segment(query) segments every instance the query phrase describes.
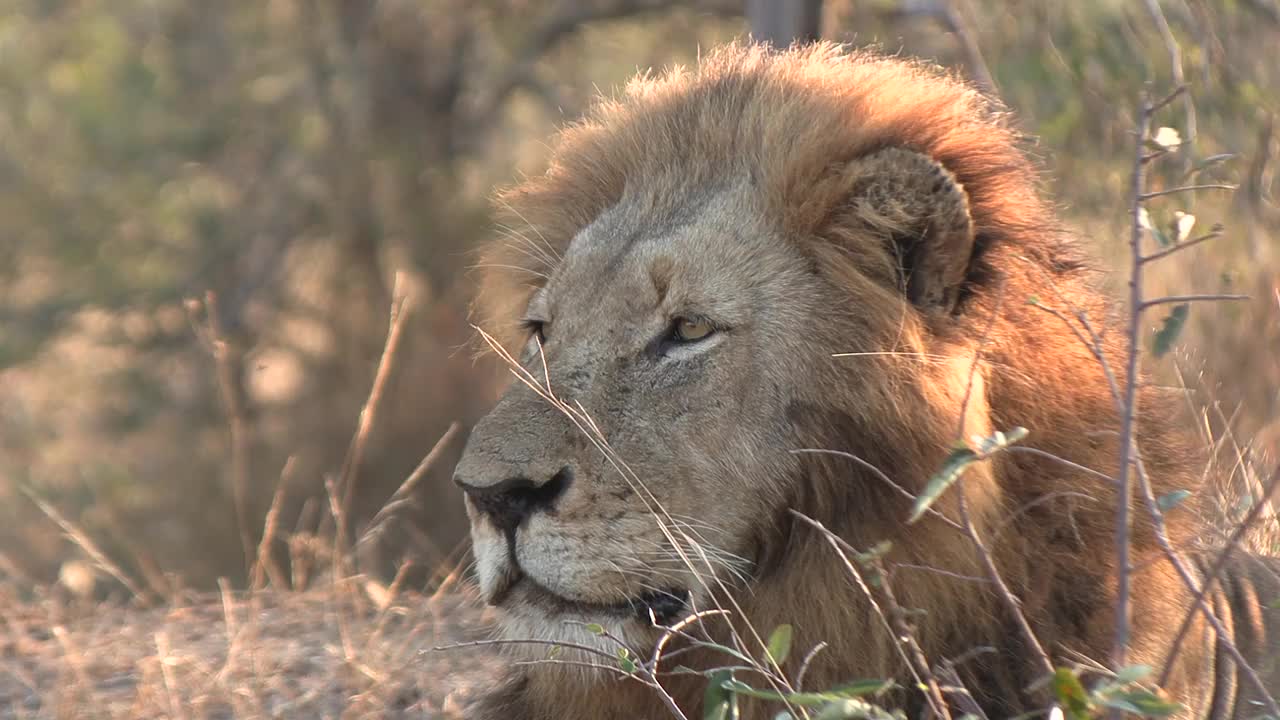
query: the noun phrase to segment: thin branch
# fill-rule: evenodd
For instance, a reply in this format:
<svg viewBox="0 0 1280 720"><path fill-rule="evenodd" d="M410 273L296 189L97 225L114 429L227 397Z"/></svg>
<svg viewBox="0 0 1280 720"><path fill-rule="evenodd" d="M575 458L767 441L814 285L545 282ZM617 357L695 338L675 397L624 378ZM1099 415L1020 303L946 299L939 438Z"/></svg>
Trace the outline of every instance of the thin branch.
<svg viewBox="0 0 1280 720"><path fill-rule="evenodd" d="M730 612L722 608L692 613L671 626L667 627L655 646L648 664L650 672L656 676L659 670L659 664L664 655L666 647L672 638L678 636L684 636L684 630L692 624L701 621L703 617L716 616L728 616Z"/></svg>
<svg viewBox="0 0 1280 720"><path fill-rule="evenodd" d="M816 645L806 654L796 675L795 684L797 691L802 691L804 679L813 661L817 656L821 652L828 647L827 641L821 641Z"/></svg>
<svg viewBox="0 0 1280 720"><path fill-rule="evenodd" d="M1210 232L1190 240L1175 244L1171 246L1144 256L1141 260L1142 263L1149 263L1207 241L1221 237L1223 229L1221 225L1215 225Z"/></svg>
<svg viewBox="0 0 1280 720"><path fill-rule="evenodd" d="M1194 294L1188 295L1165 296L1143 301L1138 306L1139 311L1144 311L1153 307L1168 304L1177 304L1193 302L1220 301L1245 301L1250 299L1250 295L1236 294Z"/></svg>
<svg viewBox="0 0 1280 720"><path fill-rule="evenodd" d="M1181 95L1184 101L1185 129L1189 142L1194 141L1197 134L1196 114L1193 101L1187 90L1183 69L1180 49L1161 8L1158 0L1144 0L1145 7L1154 22L1169 55L1172 80L1177 87L1174 92L1152 107L1151 113L1157 112Z"/></svg>
<svg viewBox="0 0 1280 720"><path fill-rule="evenodd" d="M1136 196L1140 202L1145 202L1152 199L1175 194L1205 190L1218 190L1235 191L1239 186L1223 183L1207 183L1182 186L1151 192L1140 193ZM1139 159L1138 166L1143 165Z"/></svg>
<svg viewBox="0 0 1280 720"><path fill-rule="evenodd" d="M882 471L873 464L860 457L851 453L836 450L816 449L796 449L791 451L793 454L808 453L832 455L850 460L873 473L876 477L906 498L914 502L917 496L890 478ZM956 530L962 530L961 525L931 506L926 512L936 517Z"/></svg>
<svg viewBox="0 0 1280 720"><path fill-rule="evenodd" d="M1114 479L1105 473L1074 462L1057 455L1041 449L1026 445L1012 445L1006 448L1005 452L1030 454L1057 462L1067 467L1089 475L1095 478L1110 482Z"/></svg>
<svg viewBox="0 0 1280 720"><path fill-rule="evenodd" d="M1185 84L1178 84L1175 89L1163 98L1151 105L1151 114L1161 110L1178 98L1189 92L1189 86Z"/></svg>
<svg viewBox="0 0 1280 720"><path fill-rule="evenodd" d="M989 550L977 532L969 514L966 496L960 479L957 484L961 517L965 530L978 552L980 559L989 578L995 586L1000 596L1013 616L1020 631L1032 652L1036 662L1045 676L1052 675L1054 671L1052 663L1022 610L1020 602L1005 582L999 571Z"/></svg>

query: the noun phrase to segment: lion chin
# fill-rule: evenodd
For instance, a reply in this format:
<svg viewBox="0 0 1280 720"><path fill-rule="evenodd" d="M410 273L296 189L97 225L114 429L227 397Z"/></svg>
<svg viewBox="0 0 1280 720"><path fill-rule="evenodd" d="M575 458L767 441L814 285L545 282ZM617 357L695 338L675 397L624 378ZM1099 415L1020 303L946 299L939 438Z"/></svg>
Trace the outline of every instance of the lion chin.
<svg viewBox="0 0 1280 720"><path fill-rule="evenodd" d="M708 670L760 657L770 629L789 623L796 648L779 671L815 690L866 677L894 679L900 688L882 699L916 714L924 703L898 640L872 604L869 586L832 546L890 548L881 559L924 655L935 662L962 657L954 676L991 718L1044 709L1042 670L985 573L983 559L956 521L962 508L1055 664L1110 656L1115 578L1111 567L1118 423L1106 375L1063 318L1082 312L1104 324L1111 311L1075 241L1058 227L1004 113L979 92L927 66L823 44L782 52L734 44L703 57L696 68L642 76L559 135L548 170L503 193L515 229L486 251L479 309L484 336L517 379L473 431L454 477L465 493L481 594L500 610L499 635L521 662L478 712L480 718L657 718L668 714L657 693L632 678L617 680L619 658L649 658L658 646L694 672L660 676L670 702L697 717ZM1162 558L1151 524L1139 512L1132 531L1133 619L1130 661L1160 667L1192 597ZM1155 495L1201 486L1194 453L1177 420L1178 399L1144 384L1138 438ZM907 524L911 503L959 440L1016 426L1028 428L1027 453L1006 453L970 468L918 523ZM1165 688L1200 713L1220 672L1206 625L1197 619ZM1199 532L1193 508L1168 515L1172 544L1187 548ZM777 708L747 699L742 717L772 717ZM1100 351L1123 356L1113 332Z"/></svg>

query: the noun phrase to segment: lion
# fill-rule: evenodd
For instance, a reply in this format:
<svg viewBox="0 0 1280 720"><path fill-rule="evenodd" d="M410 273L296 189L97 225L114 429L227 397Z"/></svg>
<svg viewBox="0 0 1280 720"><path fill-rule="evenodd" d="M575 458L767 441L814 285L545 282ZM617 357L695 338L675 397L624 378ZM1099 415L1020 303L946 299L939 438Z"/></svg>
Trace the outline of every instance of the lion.
<svg viewBox="0 0 1280 720"><path fill-rule="evenodd" d="M472 432L454 478L465 492L480 591L500 611L499 638L520 662L480 711L483 718L652 718L699 714L706 676L675 673L662 679L670 704L651 688L590 667L623 647L643 660L672 624L703 611L700 633L758 658L769 629L790 623L796 648L827 647L808 661L803 687L817 690L860 678L897 679L896 702L916 716L924 705L902 648L831 543L833 537L858 550L888 546L883 562L923 655L934 664L957 658L956 675L989 718L1045 709L1043 669L958 519L967 518L1055 666L1111 659L1116 598L1114 485L1120 421L1107 377L1073 317L1091 318L1103 358L1122 359L1121 334L1088 260L1039 193L1037 171L1003 110L970 85L920 63L824 44L778 51L739 42L704 56L695 67L639 77L560 134L547 170L502 193L500 203L523 230L491 245L481 266L480 326L518 378ZM1160 667L1193 595L1161 553L1153 522L1135 495L1131 532L1132 616L1128 661ZM1256 695L1200 618L1194 623L1165 686L1191 717L1242 715ZM1195 448L1179 421L1175 396L1144 383L1136 436L1155 496L1201 487ZM912 502L960 440L1016 427L1029 429L1024 451L1005 451L971 467L919 522L907 524ZM1233 578L1250 574L1241 559L1212 598L1255 659L1280 648L1256 593L1280 597L1280 585L1260 578L1247 603ZM1199 529L1194 497L1166 517L1173 547L1192 547ZM702 644L670 663L697 669L742 664ZM772 717L769 704L746 701L743 717ZM793 679L803 652L781 667ZM1280 688L1273 662L1265 681Z"/></svg>

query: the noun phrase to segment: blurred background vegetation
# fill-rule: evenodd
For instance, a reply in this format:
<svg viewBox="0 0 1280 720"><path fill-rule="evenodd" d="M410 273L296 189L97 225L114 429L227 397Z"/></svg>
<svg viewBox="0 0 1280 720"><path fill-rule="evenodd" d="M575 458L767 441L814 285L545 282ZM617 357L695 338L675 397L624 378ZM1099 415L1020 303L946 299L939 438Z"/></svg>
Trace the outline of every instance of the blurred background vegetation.
<svg viewBox="0 0 1280 720"><path fill-rule="evenodd" d="M278 546L322 532L327 515L324 481L339 474L377 367L397 272L412 299L402 339L358 473L350 525L359 532L454 420L468 426L495 400L502 374L476 355L467 313L476 243L496 233L488 200L493 188L541 169L550 133L639 69L693 62L701 50L746 33L743 3L736 0L474 0L260 0L222 4L181 0L6 0L0 10L0 575L35 584L49 582L84 552L30 502L24 488L47 500L122 566L160 592L178 582L204 589L221 577L246 582L244 543L256 543L278 485L281 491ZM1178 197L1159 208L1196 214L1201 230L1223 221L1225 236L1156 266L1151 293L1247 292L1253 301L1194 306L1175 350L1150 363L1161 381L1188 386L1206 433L1231 471L1272 464L1280 446L1280 215L1276 204L1274 119L1280 107L1280 4L1273 0L1162 0L1167 35L1149 12L1153 1L828 0L820 16L821 36L937 60L988 88L1014 110L1066 219L1098 252L1117 287L1123 281L1133 117L1140 89L1189 82L1194 106L1175 104L1162 117L1189 141L1156 182L1233 182L1241 190ZM409 552L421 568L439 564L464 536L466 516L448 478L456 441L424 480L378 552L389 563Z"/></svg>

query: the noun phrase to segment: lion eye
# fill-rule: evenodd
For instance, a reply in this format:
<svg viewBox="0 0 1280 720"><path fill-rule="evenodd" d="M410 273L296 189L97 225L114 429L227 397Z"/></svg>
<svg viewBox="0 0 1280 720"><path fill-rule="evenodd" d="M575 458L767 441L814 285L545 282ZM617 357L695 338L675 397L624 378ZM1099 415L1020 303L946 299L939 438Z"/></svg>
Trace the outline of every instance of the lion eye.
<svg viewBox="0 0 1280 720"><path fill-rule="evenodd" d="M709 321L699 318L676 318L673 327L673 339L679 342L695 342L706 338L714 332L714 328Z"/></svg>

